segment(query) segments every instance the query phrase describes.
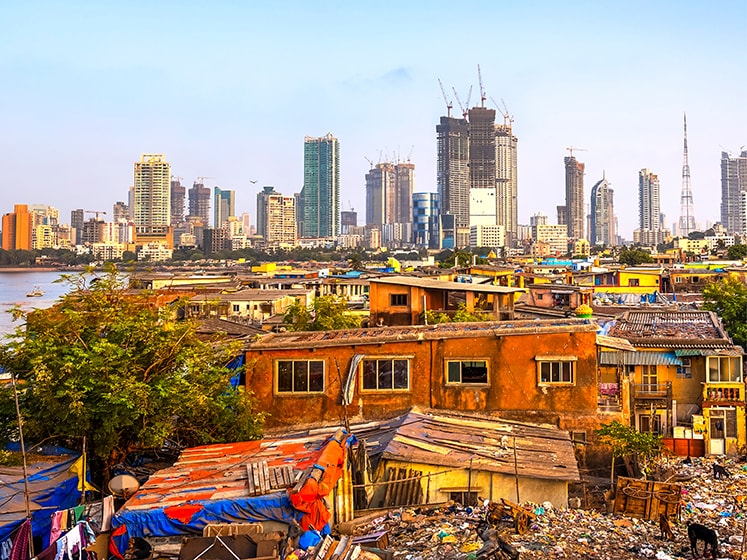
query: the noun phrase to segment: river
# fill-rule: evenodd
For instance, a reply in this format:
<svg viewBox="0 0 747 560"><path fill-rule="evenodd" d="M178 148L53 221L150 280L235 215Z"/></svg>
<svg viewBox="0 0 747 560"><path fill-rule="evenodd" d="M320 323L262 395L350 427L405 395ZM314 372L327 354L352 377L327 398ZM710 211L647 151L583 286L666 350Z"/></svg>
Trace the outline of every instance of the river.
<svg viewBox="0 0 747 560"><path fill-rule="evenodd" d="M14 271L0 269L0 338L12 332L20 323L12 320L11 309L18 306L25 310L30 310L34 308L45 308L54 304L58 298L68 291L69 286L65 283L54 283L63 274L58 271ZM27 297L27 293L31 292L37 285L44 293L39 297Z"/></svg>

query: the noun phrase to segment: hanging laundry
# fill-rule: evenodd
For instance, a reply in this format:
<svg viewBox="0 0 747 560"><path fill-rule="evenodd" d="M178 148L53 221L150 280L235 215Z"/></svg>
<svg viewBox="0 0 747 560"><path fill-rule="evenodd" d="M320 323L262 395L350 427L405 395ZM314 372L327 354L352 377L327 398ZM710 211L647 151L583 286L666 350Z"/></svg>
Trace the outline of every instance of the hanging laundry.
<svg viewBox="0 0 747 560"><path fill-rule="evenodd" d="M10 560L28 560L30 557L31 522L32 520L28 519L22 523L13 539L13 543L10 556Z"/></svg>

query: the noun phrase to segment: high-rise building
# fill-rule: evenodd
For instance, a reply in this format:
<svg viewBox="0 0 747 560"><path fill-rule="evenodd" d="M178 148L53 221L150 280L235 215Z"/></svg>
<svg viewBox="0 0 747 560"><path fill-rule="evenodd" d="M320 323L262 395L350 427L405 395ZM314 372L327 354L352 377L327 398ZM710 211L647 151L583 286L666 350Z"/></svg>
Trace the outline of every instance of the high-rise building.
<svg viewBox="0 0 747 560"><path fill-rule="evenodd" d="M357 227L357 213L352 208L348 211L341 211L341 234L346 235L350 233L350 227Z"/></svg>
<svg viewBox="0 0 747 560"><path fill-rule="evenodd" d="M325 137L304 137L304 183L299 197L300 201L299 209L303 214L298 216L298 231L301 238L329 238L338 236L340 232L340 184L339 161L339 141L329 132Z"/></svg>
<svg viewBox="0 0 747 560"><path fill-rule="evenodd" d="M721 205L721 222L726 228L729 233L747 233L744 225L747 221L743 205L741 203L743 192L747 191L747 151L743 150L739 156L732 156L729 152L721 151L721 188L722 192Z"/></svg>
<svg viewBox="0 0 747 560"><path fill-rule="evenodd" d="M208 227L210 214L210 202L211 196L210 189L204 186L202 180L194 182L192 187L188 190L188 196L189 216L192 218L197 218L201 220L204 227Z"/></svg>
<svg viewBox="0 0 747 560"><path fill-rule="evenodd" d="M222 190L217 185L214 189L214 224L216 228L224 227L225 223L227 223L229 217L235 216L235 190Z"/></svg>
<svg viewBox="0 0 747 560"><path fill-rule="evenodd" d="M470 188L469 159L470 148L469 139L469 127L466 118L459 119L448 116L442 117L436 128L437 134L437 187L441 214L454 215L455 225L449 221L449 225L455 227L469 227L469 192Z"/></svg>
<svg viewBox="0 0 747 560"><path fill-rule="evenodd" d="M171 215L170 196L170 165L162 154L143 154L139 162L134 163L134 199L133 218L136 236L152 238L161 237L168 238Z"/></svg>
<svg viewBox="0 0 747 560"><path fill-rule="evenodd" d="M72 240L76 246L81 244L83 224L85 220L85 213L84 209L76 209L71 211L70 223L71 227L75 232L75 239Z"/></svg>
<svg viewBox="0 0 747 560"><path fill-rule="evenodd" d="M2 220L2 248L6 250L32 250L32 217L26 204L15 204L13 212L3 215Z"/></svg>
<svg viewBox="0 0 747 560"><path fill-rule="evenodd" d="M186 194L186 187L181 184L181 177L172 177L170 190L171 204L171 226L177 226L183 222L184 222L184 217Z"/></svg>
<svg viewBox="0 0 747 560"><path fill-rule="evenodd" d="M113 206L112 222L117 223L121 221L129 221L129 208L125 202L121 201L117 201Z"/></svg>
<svg viewBox="0 0 747 560"><path fill-rule="evenodd" d="M658 176L646 168L640 170L639 175L639 229L657 230L661 229L660 214L661 214L660 201L660 185Z"/></svg>
<svg viewBox="0 0 747 560"><path fill-rule="evenodd" d="M414 163L379 163L366 174L366 226L375 226L382 232L382 241L385 245L410 242L410 233L412 221L412 197L414 182Z"/></svg>
<svg viewBox="0 0 747 560"><path fill-rule="evenodd" d="M504 226L508 244L512 244L517 239L518 225L518 184L517 161L517 146L518 140L512 130L512 119L506 118L504 124L495 124L495 152L496 176L497 224Z"/></svg>
<svg viewBox="0 0 747 560"><path fill-rule="evenodd" d="M413 219L413 241L415 245L426 248L435 249L439 248L439 198L438 193L428 192L423 192L419 193L413 193L412 203Z"/></svg>
<svg viewBox="0 0 747 560"><path fill-rule="evenodd" d="M564 158L565 166L565 201L566 223L568 230L567 234L569 239L575 240L585 238L584 231L584 175L585 165L579 161L572 155Z"/></svg>
<svg viewBox="0 0 747 560"><path fill-rule="evenodd" d="M693 192L692 194L690 171L688 155L686 114L684 116L684 144L682 174L682 180L681 199L678 235L686 237L696 229L694 211Z"/></svg>
<svg viewBox="0 0 747 560"><path fill-rule="evenodd" d="M606 178L603 172L603 178L594 185L591 190L591 201L589 242L594 245L601 245L608 247L615 245L616 241L613 197L614 192Z"/></svg>
<svg viewBox="0 0 747 560"><path fill-rule="evenodd" d="M295 196L285 196L275 191L273 186L266 186L257 194L257 234L262 236L268 246L287 245L295 245L298 241L295 206Z"/></svg>
<svg viewBox="0 0 747 560"><path fill-rule="evenodd" d="M496 149L495 110L484 107L473 107L468 110L469 150L469 172L471 189L480 188L496 189Z"/></svg>

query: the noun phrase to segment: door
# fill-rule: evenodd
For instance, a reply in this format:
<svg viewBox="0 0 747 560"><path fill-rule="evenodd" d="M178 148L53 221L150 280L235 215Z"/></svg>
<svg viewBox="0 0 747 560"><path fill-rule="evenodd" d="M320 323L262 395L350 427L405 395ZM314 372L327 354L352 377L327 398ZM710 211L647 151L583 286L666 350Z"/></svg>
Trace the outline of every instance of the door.
<svg viewBox="0 0 747 560"><path fill-rule="evenodd" d="M725 454L725 431L726 415L724 410L712 410L710 418L709 435L709 453L713 455L721 455Z"/></svg>

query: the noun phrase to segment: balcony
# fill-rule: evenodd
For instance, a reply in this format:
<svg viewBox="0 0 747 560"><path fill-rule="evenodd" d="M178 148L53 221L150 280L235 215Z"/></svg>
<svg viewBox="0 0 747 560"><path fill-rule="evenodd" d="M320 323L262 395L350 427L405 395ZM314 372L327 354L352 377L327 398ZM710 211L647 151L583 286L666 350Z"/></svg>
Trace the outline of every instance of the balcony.
<svg viewBox="0 0 747 560"><path fill-rule="evenodd" d="M707 384L704 389L703 401L708 401L712 403L726 402L730 403L737 402L744 402L744 385L740 384L729 385L717 384Z"/></svg>
<svg viewBox="0 0 747 560"><path fill-rule="evenodd" d="M672 398L672 385L670 380L669 382L657 384L637 384L633 385L633 394L635 401L665 401L670 402Z"/></svg>

